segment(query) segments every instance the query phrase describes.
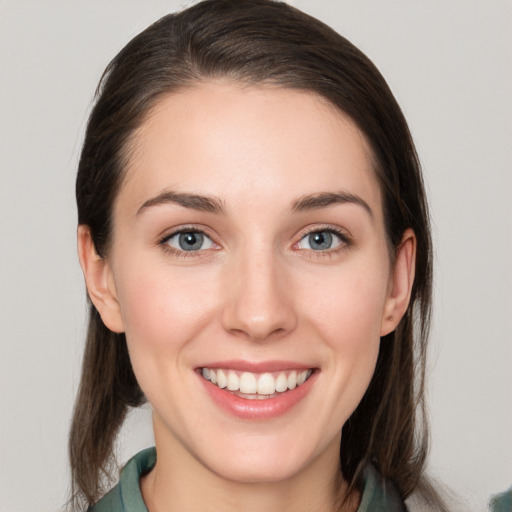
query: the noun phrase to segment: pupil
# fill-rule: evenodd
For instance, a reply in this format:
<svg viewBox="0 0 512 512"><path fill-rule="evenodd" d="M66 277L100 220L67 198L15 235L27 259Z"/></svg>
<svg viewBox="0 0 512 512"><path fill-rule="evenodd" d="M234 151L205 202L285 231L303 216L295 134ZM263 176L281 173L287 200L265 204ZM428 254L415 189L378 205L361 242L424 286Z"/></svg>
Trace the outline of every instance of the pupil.
<svg viewBox="0 0 512 512"><path fill-rule="evenodd" d="M197 250L201 248L203 241L203 235L200 233L182 233L179 237L179 242L180 248L186 251Z"/></svg>
<svg viewBox="0 0 512 512"><path fill-rule="evenodd" d="M328 232L318 232L310 235L309 239L310 243L310 246L312 249L321 250L329 249L332 244L332 235Z"/></svg>

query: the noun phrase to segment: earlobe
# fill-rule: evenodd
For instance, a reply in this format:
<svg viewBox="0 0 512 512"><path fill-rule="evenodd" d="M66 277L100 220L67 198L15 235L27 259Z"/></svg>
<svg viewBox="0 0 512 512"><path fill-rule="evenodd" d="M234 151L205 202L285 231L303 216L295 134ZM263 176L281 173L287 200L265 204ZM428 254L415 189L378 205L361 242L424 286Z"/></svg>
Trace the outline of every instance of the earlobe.
<svg viewBox="0 0 512 512"><path fill-rule="evenodd" d="M77 232L78 255L85 280L89 296L100 315L105 325L111 330L118 333L125 332L111 268L107 260L99 256L93 242L89 227L85 225L79 225Z"/></svg>
<svg viewBox="0 0 512 512"><path fill-rule="evenodd" d="M388 289L388 293L381 323L381 336L387 335L397 327L408 307L415 275L416 247L416 237L413 230L409 228L404 233L400 244L397 250L393 269L390 278Z"/></svg>

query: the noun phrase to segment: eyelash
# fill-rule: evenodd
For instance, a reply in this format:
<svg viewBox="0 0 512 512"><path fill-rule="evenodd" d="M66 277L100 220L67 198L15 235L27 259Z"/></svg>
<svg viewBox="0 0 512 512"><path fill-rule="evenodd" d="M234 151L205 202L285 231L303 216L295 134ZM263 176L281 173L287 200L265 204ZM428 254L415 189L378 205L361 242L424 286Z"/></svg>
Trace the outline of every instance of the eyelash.
<svg viewBox="0 0 512 512"><path fill-rule="evenodd" d="M303 240L310 235L316 233L329 233L340 239L340 244L337 248L316 251L312 250L308 250L308 257L321 258L325 257L332 258L336 254L351 248L353 244L352 238L345 232L331 226L314 226L302 233L298 242L293 245L296 246Z"/></svg>
<svg viewBox="0 0 512 512"><path fill-rule="evenodd" d="M292 247L295 247L303 240L310 235L316 233L329 233L340 239L340 246L333 249L329 249L316 251L312 250L307 250L311 257L319 258L326 257L331 257L337 253L351 248L353 242L351 238L347 233L335 228L331 226L316 226L310 228L301 234L299 241L294 243ZM179 250L166 243L175 236L185 233L198 233L210 239L213 245L218 246L205 231L194 227L183 227L163 237L158 243L164 251L177 257L183 258L198 257L202 250L190 251Z"/></svg>
<svg viewBox="0 0 512 512"><path fill-rule="evenodd" d="M197 257L201 251L186 251L177 249L169 245L167 242L174 237L181 234L188 233L195 233L200 234L210 239L215 246L218 246L207 233L203 230L199 229L195 227L183 227L169 234L164 236L158 243L166 253L170 254L177 257L184 258Z"/></svg>

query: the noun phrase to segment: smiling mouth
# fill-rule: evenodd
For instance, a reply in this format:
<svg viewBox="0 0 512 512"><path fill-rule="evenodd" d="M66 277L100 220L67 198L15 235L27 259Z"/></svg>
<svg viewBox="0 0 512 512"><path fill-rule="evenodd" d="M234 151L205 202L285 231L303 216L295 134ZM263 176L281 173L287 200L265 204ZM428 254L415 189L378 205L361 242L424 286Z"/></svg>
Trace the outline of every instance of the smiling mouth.
<svg viewBox="0 0 512 512"><path fill-rule="evenodd" d="M200 369L200 373L204 379L210 382L219 388L228 391L237 396L247 399L254 400L258 399L263 400L276 397L288 391L300 386L306 382L313 373L313 369L299 370L290 370L275 372L260 373L244 372L239 372L234 370L222 369L213 369L204 367Z"/></svg>

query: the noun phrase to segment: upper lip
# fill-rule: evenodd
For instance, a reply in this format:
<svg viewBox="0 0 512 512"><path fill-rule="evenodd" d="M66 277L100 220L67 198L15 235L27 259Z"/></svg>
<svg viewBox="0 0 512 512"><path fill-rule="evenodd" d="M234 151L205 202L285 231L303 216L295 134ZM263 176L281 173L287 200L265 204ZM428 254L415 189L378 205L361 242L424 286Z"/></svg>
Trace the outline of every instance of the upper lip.
<svg viewBox="0 0 512 512"><path fill-rule="evenodd" d="M228 360L226 361L217 361L201 365L197 368L222 369L230 369L242 372L260 373L281 371L282 370L305 370L314 368L314 366L291 361L275 360L255 362L243 360Z"/></svg>

